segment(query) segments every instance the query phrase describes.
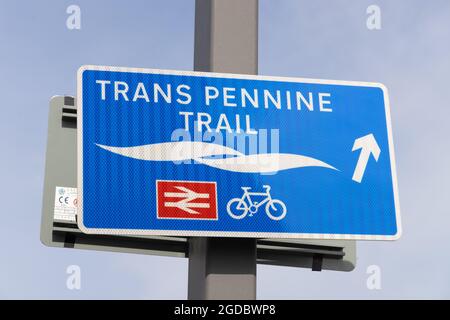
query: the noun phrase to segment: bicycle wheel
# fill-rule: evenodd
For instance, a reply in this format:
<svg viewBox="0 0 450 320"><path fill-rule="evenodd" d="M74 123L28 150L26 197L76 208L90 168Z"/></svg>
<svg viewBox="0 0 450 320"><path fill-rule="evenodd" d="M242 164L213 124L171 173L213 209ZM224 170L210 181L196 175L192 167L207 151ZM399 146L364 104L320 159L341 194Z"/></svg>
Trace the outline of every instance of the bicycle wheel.
<svg viewBox="0 0 450 320"><path fill-rule="evenodd" d="M275 199L269 202L268 202L265 208L266 213L270 219L277 221L282 219L286 216L287 210L286 206L282 201Z"/></svg>
<svg viewBox="0 0 450 320"><path fill-rule="evenodd" d="M234 198L229 201L227 205L227 211L230 216L235 219L241 219L245 217L247 215L248 211L248 207L246 203L242 199L238 198Z"/></svg>

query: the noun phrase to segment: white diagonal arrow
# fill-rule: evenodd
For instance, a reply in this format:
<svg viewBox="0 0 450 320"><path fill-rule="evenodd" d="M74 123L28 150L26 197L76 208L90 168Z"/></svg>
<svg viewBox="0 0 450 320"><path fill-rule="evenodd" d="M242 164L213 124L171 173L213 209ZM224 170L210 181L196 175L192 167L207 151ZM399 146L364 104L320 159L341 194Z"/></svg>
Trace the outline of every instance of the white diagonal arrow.
<svg viewBox="0 0 450 320"><path fill-rule="evenodd" d="M371 154L372 154L376 162L379 158L379 156L381 151L372 133L367 135L359 138L355 140L352 151L355 151L361 149L361 151L352 179L353 180L359 183L362 181L365 171L368 162Z"/></svg>
<svg viewBox="0 0 450 320"><path fill-rule="evenodd" d="M163 197L185 198L181 200L176 202L164 202L164 207L176 207L182 210L191 214L200 214L196 211L190 208L209 208L211 204L207 203L190 203L190 201L201 198L205 199L209 199L210 195L207 193L197 193L187 188L180 186L174 186L178 189L185 192L165 192Z"/></svg>

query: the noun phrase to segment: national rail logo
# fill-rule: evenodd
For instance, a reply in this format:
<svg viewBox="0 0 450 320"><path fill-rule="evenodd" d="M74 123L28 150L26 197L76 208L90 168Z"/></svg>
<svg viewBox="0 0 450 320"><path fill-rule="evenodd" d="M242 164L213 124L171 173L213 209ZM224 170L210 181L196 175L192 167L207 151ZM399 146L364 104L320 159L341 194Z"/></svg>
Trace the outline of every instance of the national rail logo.
<svg viewBox="0 0 450 320"><path fill-rule="evenodd" d="M157 180L156 185L157 217L160 219L182 219L205 220L218 220L217 207L217 199L216 182L188 181Z"/></svg>

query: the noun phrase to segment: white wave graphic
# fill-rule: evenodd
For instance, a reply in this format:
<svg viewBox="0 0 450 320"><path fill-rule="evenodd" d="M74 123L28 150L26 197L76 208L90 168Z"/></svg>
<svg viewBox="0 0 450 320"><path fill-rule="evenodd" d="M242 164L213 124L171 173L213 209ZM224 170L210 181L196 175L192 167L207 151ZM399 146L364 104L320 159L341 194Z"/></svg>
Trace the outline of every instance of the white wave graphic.
<svg viewBox="0 0 450 320"><path fill-rule="evenodd" d="M95 144L101 148L120 155L140 160L155 161L181 161L217 155L242 156L243 154L231 148L211 143L182 141L180 142L172 142L126 147L114 147L97 144Z"/></svg>
<svg viewBox="0 0 450 320"><path fill-rule="evenodd" d="M228 171L246 173L271 173L291 169L306 167L321 167L334 170L339 170L334 167L320 160L310 157L296 154L274 153L258 154L246 155L238 151L231 148L212 143L183 141L181 142L171 142L128 147L114 147L97 144L96 145L101 148L116 154L140 160L153 161L175 161L194 160L205 165L215 168ZM224 158L207 158L212 156L229 156Z"/></svg>
<svg viewBox="0 0 450 320"><path fill-rule="evenodd" d="M271 154L260 154L246 155L238 157L218 159L195 159L195 160L208 166L228 171L248 173L268 173L297 168L306 167L321 167L336 170L334 167L324 162L314 158L295 154L280 154L275 153Z"/></svg>

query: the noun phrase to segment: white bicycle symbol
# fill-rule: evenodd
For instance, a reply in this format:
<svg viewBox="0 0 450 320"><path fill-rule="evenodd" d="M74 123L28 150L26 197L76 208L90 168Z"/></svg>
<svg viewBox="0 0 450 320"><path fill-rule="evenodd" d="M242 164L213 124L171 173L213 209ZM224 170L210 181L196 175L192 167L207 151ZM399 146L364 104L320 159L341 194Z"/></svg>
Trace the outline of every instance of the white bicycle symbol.
<svg viewBox="0 0 450 320"><path fill-rule="evenodd" d="M264 185L263 188L265 188L267 192L249 192L250 187L241 187L244 192L242 198L234 198L229 201L227 205L227 211L230 216L235 219L242 219L250 212L249 216L253 216L258 210L262 205L266 204L265 211L269 218L277 221L283 219L287 213L287 209L285 204L280 200L276 199L272 199L270 192L271 187L268 185ZM260 202L256 202L251 199L251 196L265 196L264 200Z"/></svg>

